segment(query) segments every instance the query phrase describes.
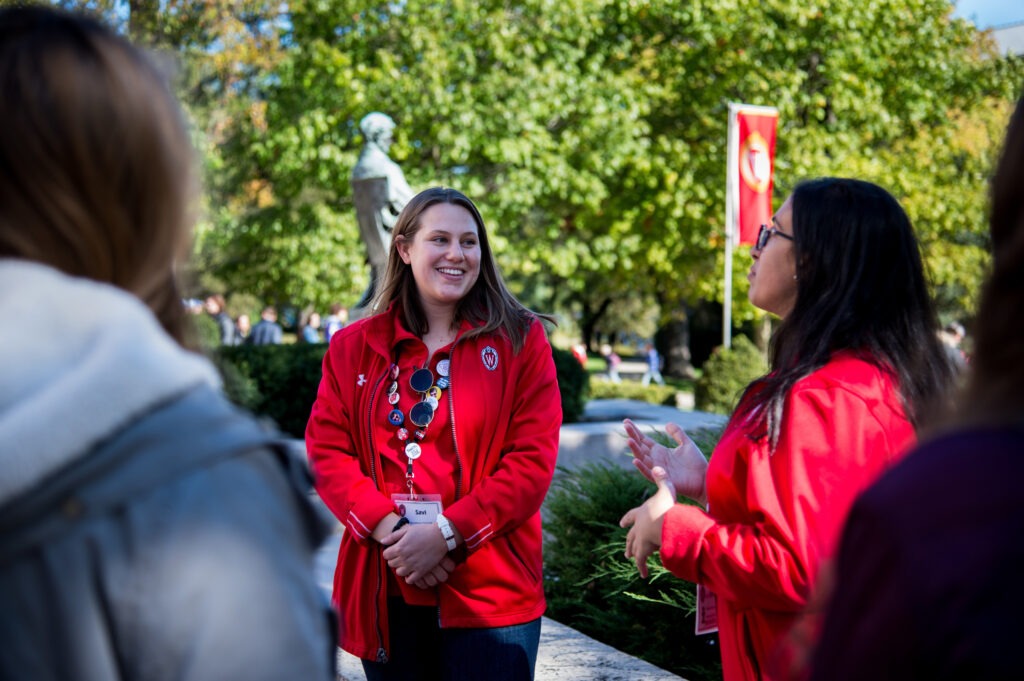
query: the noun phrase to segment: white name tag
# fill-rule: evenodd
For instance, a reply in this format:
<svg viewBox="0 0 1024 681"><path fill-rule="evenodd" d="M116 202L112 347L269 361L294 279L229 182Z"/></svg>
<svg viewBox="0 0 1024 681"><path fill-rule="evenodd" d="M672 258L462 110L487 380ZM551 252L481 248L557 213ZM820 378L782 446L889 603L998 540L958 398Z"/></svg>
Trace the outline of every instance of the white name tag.
<svg viewBox="0 0 1024 681"><path fill-rule="evenodd" d="M392 498L401 516L408 518L410 524L423 524L434 523L438 514L443 513L443 506L440 495L419 495L413 496L405 494L393 494Z"/></svg>

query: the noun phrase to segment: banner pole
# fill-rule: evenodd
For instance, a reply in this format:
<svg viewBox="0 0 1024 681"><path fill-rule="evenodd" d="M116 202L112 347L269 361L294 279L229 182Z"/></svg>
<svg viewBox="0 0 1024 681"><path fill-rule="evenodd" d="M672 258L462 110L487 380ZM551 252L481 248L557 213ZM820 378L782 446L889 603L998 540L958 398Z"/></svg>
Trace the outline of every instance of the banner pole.
<svg viewBox="0 0 1024 681"><path fill-rule="evenodd" d="M728 110L727 157L726 199L725 212L725 256L723 296L723 318L722 343L725 348L731 348L732 267L733 249L736 227L736 213L734 205L736 201L736 189L735 184L738 173L738 155L737 104L730 103Z"/></svg>

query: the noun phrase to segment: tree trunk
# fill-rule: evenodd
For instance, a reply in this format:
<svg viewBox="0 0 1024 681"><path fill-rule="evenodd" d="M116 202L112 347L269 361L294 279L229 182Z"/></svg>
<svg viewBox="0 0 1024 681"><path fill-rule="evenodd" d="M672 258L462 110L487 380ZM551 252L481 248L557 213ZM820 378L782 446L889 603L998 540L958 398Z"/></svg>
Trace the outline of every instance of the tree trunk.
<svg viewBox="0 0 1024 681"><path fill-rule="evenodd" d="M690 336L689 331L689 319L686 308L680 305L672 314L668 322L664 324L656 331L654 340L656 348L663 358L664 364L662 373L673 378L694 378L694 373L689 345Z"/></svg>
<svg viewBox="0 0 1024 681"><path fill-rule="evenodd" d="M606 312L613 299L605 297L600 304L596 311L592 311L588 304L584 301L582 305L581 334L581 340L585 345L589 351L596 351L596 346L594 342L595 329Z"/></svg>

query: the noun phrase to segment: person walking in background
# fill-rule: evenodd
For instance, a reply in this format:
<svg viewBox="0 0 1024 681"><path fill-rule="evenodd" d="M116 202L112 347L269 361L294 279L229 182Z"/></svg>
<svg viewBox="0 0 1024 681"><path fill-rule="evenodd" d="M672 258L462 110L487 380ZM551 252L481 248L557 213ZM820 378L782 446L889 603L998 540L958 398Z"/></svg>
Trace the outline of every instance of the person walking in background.
<svg viewBox="0 0 1024 681"><path fill-rule="evenodd" d="M338 303L333 303L330 307L330 313L328 317L324 319L324 328L325 340L329 342L333 335L342 329L347 322L348 316L348 310Z"/></svg>
<svg viewBox="0 0 1024 681"><path fill-rule="evenodd" d="M340 646L361 658L368 681L464 680L526 681L533 678L544 608L541 517L540 508L554 474L562 412L552 352L541 321L548 318L525 309L507 289L493 256L482 217L469 198L454 189L431 188L415 196L403 210L395 226L386 272L372 307L374 314L348 325L333 338L323 362L323 376L306 431L306 443L319 494L345 527L334 580L334 601L341 615Z"/></svg>
<svg viewBox="0 0 1024 681"><path fill-rule="evenodd" d="M328 532L309 501L305 466L256 423L224 400L215 367L199 353L185 348L192 319L183 307L176 275L189 248L197 170L184 120L168 84L147 54L96 21L42 6L0 8L0 305L2 361L0 385L0 678L85 680L334 679L331 612L313 576L313 554Z"/></svg>
<svg viewBox="0 0 1024 681"><path fill-rule="evenodd" d="M701 611L712 595L717 597L717 621L725 681L782 678L786 651L779 645L809 603L821 565L833 556L844 519L854 498L912 446L930 404L947 397L954 375L934 331L936 322L912 225L898 202L881 187L858 180L825 178L799 184L760 233L751 253L749 300L754 306L783 318L771 342L771 372L747 387L709 462L677 424L665 428L679 445L671 450L643 434L630 420L624 423L637 468L659 486L656 495L621 519L628 532L625 551L646 577L648 557L659 548L662 563L671 573L700 585ZM676 504L677 492L697 505Z"/></svg>
<svg viewBox="0 0 1024 681"><path fill-rule="evenodd" d="M811 680L874 679L883 681L977 679L1008 681L1022 676L1018 645L1024 630L1019 616L1024 605L1024 585L1018 572L1024 556L1020 538L1024 523L1024 500L1020 488L1024 468L1024 275L1024 98L1017 103L992 183L990 220L993 266L983 290L972 331L974 349L965 386L946 425L860 497L852 509L839 549L834 590L812 665Z"/></svg>
<svg viewBox="0 0 1024 681"><path fill-rule="evenodd" d="M661 359L660 355L652 343L648 342L644 347L645 356L647 364L647 368L642 378L641 382L643 386L648 386L653 379L658 385L665 385L665 382L660 372L661 366Z"/></svg>
<svg viewBox="0 0 1024 681"><path fill-rule="evenodd" d="M224 297L219 294L214 294L207 297L204 302L204 308L217 324L219 332L220 342L221 345L237 345L240 341L238 332L234 322L226 311L226 305Z"/></svg>
<svg viewBox="0 0 1024 681"><path fill-rule="evenodd" d="M606 362L606 368L609 380L614 383L621 383L621 378L617 369L621 363L621 359L618 354L613 351L611 345L607 344L603 344L600 349L601 354Z"/></svg>
<svg viewBox="0 0 1024 681"><path fill-rule="evenodd" d="M249 315L243 313L239 315L236 321L236 327L238 334L239 344L246 343L251 332L251 324Z"/></svg>
<svg viewBox="0 0 1024 681"><path fill-rule="evenodd" d="M261 313L261 320L253 328L247 339L249 344L256 345L272 345L281 344L283 337L283 331L281 327L277 322L277 313L275 308L271 306L266 306Z"/></svg>
<svg viewBox="0 0 1024 681"><path fill-rule="evenodd" d="M305 343L313 344L323 342L323 338L320 335L321 318L319 314L315 312L311 312L308 317L306 322L301 329L301 340Z"/></svg>

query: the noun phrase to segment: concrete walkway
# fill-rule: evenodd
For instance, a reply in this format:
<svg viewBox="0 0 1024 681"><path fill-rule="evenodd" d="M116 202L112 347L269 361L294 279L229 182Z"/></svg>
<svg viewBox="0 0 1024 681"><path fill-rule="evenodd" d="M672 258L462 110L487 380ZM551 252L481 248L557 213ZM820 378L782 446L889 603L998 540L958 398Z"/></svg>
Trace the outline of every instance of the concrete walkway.
<svg viewBox="0 0 1024 681"><path fill-rule="evenodd" d="M675 422L688 431L724 426L725 416L680 410L633 400L592 400L586 407L582 422L564 425L561 430L558 463L560 467L571 469L589 462L607 462L633 471L621 419L628 418L639 424L663 431L666 423ZM542 630L535 681L685 681L680 677L615 649L545 617L542 622ZM316 563L317 579L327 595L331 593L334 567L341 536L340 523L338 532L329 539L318 553ZM340 650L338 656L338 681L366 681L359 659ZM302 441L296 441L296 447L304 448Z"/></svg>

